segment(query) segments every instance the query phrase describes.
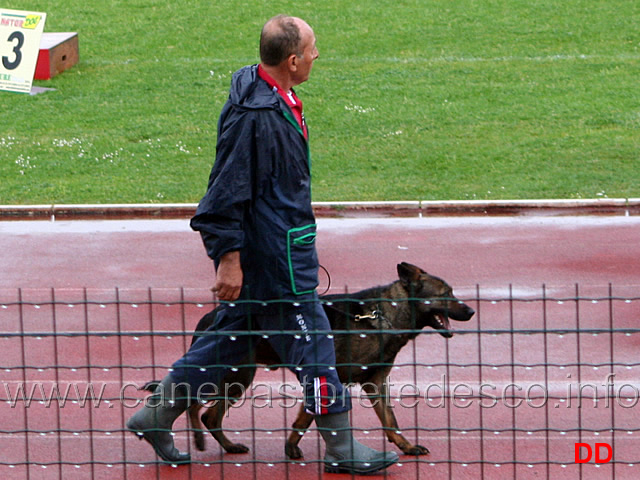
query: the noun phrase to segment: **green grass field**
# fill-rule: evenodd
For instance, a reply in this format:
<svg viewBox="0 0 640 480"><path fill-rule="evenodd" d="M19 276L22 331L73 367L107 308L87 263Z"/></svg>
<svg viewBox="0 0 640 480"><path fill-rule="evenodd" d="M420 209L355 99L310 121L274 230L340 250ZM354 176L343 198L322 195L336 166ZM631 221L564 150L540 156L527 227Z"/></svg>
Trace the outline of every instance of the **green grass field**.
<svg viewBox="0 0 640 480"><path fill-rule="evenodd" d="M625 0L428 0L330 1L325 2L158 0L38 0L8 3L5 8L47 12L46 32L78 31L80 40L80 64L50 81L35 83L57 91L34 96L0 92L4 115L0 129L0 204L197 202L204 191L215 151L217 117L228 91L232 71L257 60L259 30L267 18L282 11L305 18L316 30L320 55L309 82L298 87L311 129L314 200L433 200L640 197L640 2Z"/></svg>

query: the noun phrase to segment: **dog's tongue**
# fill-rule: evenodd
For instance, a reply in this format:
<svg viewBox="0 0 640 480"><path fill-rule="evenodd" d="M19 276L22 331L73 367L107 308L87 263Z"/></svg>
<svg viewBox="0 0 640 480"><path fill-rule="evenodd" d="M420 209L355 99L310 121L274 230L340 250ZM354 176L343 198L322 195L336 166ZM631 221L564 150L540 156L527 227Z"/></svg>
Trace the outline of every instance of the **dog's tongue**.
<svg viewBox="0 0 640 480"><path fill-rule="evenodd" d="M445 330L451 330L451 328L449 320L447 316L441 315L436 315L437 318L442 325Z"/></svg>

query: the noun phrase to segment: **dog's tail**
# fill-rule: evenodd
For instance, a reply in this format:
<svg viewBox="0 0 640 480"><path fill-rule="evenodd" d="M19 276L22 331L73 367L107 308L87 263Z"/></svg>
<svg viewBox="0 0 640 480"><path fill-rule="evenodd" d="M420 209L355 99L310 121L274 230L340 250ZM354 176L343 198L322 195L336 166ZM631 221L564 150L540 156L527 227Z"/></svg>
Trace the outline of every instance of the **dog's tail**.
<svg viewBox="0 0 640 480"><path fill-rule="evenodd" d="M160 381L156 380L153 380L148 382L143 386L141 390L149 391L149 392L153 393L160 384Z"/></svg>

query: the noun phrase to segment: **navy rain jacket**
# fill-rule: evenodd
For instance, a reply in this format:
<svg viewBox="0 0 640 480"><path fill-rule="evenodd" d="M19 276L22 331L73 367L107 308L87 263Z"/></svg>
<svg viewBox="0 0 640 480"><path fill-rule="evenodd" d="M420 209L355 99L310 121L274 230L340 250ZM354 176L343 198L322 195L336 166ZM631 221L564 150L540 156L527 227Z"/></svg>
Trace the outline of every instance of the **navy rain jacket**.
<svg viewBox="0 0 640 480"><path fill-rule="evenodd" d="M221 257L229 251L240 250L244 277L242 299L272 300L283 299L300 299L302 295L314 294L318 283L318 262L315 246L316 226L311 204L310 175L310 157L308 144L290 109L278 93L271 90L267 83L258 76L257 65L242 68L233 75L229 98L222 110L219 121L216 158L209 180L207 193L200 202L191 223L192 228L201 233L208 254L218 266Z"/></svg>

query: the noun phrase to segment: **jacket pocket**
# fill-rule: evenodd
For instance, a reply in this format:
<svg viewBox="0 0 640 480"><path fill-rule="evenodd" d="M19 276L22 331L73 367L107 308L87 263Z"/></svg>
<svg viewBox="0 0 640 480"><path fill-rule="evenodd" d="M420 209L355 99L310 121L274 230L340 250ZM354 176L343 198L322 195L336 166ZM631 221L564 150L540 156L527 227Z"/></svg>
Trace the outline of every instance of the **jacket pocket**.
<svg viewBox="0 0 640 480"><path fill-rule="evenodd" d="M318 263L315 245L316 233L316 224L311 224L306 226L290 229L287 233L287 257L291 289L295 295L307 294L315 291L318 285Z"/></svg>

